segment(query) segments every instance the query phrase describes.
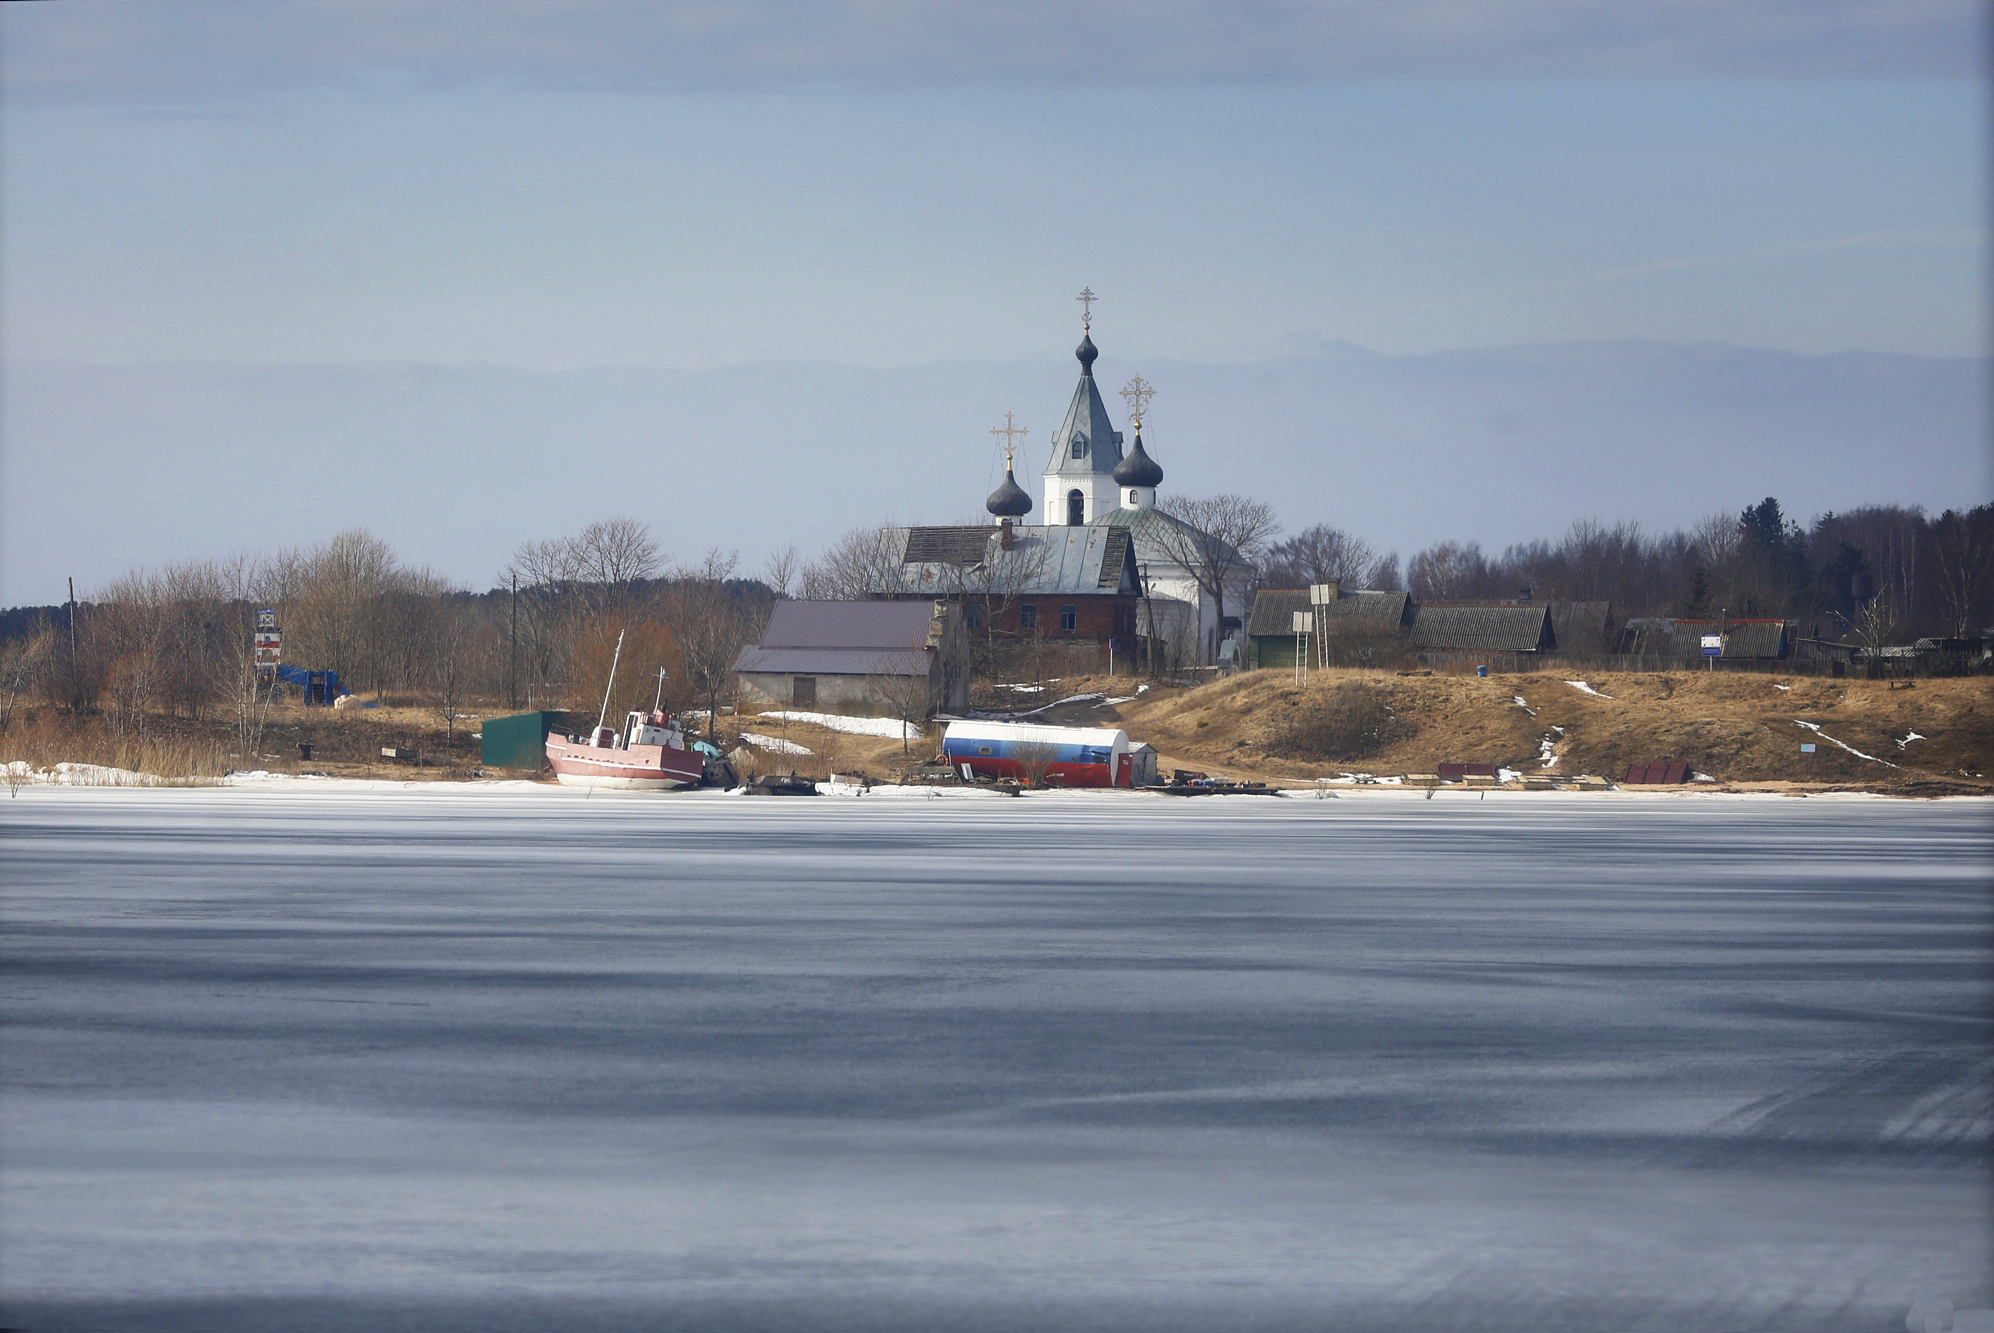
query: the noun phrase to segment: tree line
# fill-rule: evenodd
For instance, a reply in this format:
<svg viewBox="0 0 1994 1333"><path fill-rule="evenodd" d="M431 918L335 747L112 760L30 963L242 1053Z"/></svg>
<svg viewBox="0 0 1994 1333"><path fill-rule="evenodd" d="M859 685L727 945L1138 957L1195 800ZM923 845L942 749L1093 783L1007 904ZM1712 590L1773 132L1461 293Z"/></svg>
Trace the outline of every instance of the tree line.
<svg viewBox="0 0 1994 1333"><path fill-rule="evenodd" d="M477 594L430 569L402 562L387 543L361 530L344 532L317 546L186 562L125 575L75 604L10 611L0 646L0 729L25 700L40 699L74 712L99 711L112 731L139 734L157 717L228 718L248 734L284 687L256 667L253 637L259 610L275 612L286 666L336 672L343 687L366 698L428 708L451 731L473 698L524 707L593 711L600 706L619 638L624 646L612 708L718 709L741 646L757 637L776 594L762 581L739 576L737 554L716 550L676 566L637 519L611 519L567 536L521 544L491 590Z"/></svg>
<svg viewBox="0 0 1994 1333"><path fill-rule="evenodd" d="M247 733L271 703L271 679L256 670L252 636L258 609L276 612L288 665L337 672L344 686L365 696L428 707L452 729L470 699L583 711L598 708L620 636L624 661L611 712L652 704L714 712L729 698L734 660L759 635L773 601L792 595L862 601L894 587L898 554L876 527L853 530L811 562L787 545L749 578L735 553L716 550L674 565L642 522L624 517L591 524L576 534L522 543L491 589L478 594L432 570L402 562L386 542L357 529L310 547L187 562L124 575L73 606L14 609L0 623L0 729L23 701L38 698L76 712L99 710L112 731L140 736L158 715L224 717ZM1795 523L1773 497L1681 530L1650 534L1636 524L1579 520L1558 540L1517 543L1490 557L1475 542L1439 541L1401 562L1346 530L1319 523L1283 539L1268 506L1240 496L1170 504L1189 529L1169 552L1217 599L1243 570L1259 588L1297 588L1319 583L1409 591L1418 601L1503 600L1610 602L1617 620L1643 616L1798 617L1805 632L1884 645L1923 636L1968 638L1994 622L1994 504L1929 516L1920 508L1876 504ZM965 573L943 593L1002 601L1036 576L1024 554Z"/></svg>
<svg viewBox="0 0 1994 1333"><path fill-rule="evenodd" d="M1498 600L1611 602L1616 617L1780 617L1800 620L1805 633L1885 643L1907 642L1921 636L1967 638L1994 623L1994 505L1945 511L1934 519L1917 506L1873 505L1819 516L1805 527L1786 516L1776 498L1768 497L1736 514L1713 514L1686 530L1648 533L1638 523L1579 520L1559 539L1514 543L1492 557L1475 542L1441 541L1418 552L1401 569L1396 552L1380 553L1355 534L1320 523L1266 547L1260 563L1260 587L1297 588L1335 580L1346 586L1408 591L1420 602Z"/></svg>

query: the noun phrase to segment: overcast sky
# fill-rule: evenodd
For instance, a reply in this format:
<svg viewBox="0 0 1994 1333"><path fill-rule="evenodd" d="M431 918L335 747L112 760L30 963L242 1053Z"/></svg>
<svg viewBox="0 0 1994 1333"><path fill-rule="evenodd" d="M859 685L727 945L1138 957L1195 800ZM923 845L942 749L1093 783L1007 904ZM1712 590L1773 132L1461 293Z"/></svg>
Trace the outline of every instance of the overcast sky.
<svg viewBox="0 0 1994 1333"><path fill-rule="evenodd" d="M1988 356L1988 92L1983 9L1968 0L1427 0L1423 3L1139 4L661 4L566 0L59 0L0 6L5 88L4 277L0 322L10 376L26 363L491 364L544 372L622 365L687 371L766 361L821 361L868 367L1063 361L1077 332L1076 290L1101 292L1096 331L1117 362L1245 363L1311 354L1343 342L1391 355L1626 338L1823 354L1855 350L1952 359ZM34 429L10 413L0 600L48 600L25 585L24 524L72 501L24 494L21 452L67 448L42 400ZM807 395L771 394L797 456L895 467L892 448L866 459L867 423L815 420ZM997 391L931 427L982 481L981 432L1009 406L1048 428L1061 403L1010 403ZM1890 497L1931 504L1985 499L1980 442L1936 437L1898 446L1959 452L1968 495ZM260 541L253 526L218 521L210 550L161 539L157 561ZM197 428L134 465L198 474ZM431 557L468 582L488 578L483 554L440 542ZM1642 517L1637 497L1572 494L1569 512ZM873 515L850 512L801 524L806 547ZM370 469L394 462L358 437L343 452ZM1551 533L1381 534L1392 542ZM716 529L675 546L760 543Z"/></svg>

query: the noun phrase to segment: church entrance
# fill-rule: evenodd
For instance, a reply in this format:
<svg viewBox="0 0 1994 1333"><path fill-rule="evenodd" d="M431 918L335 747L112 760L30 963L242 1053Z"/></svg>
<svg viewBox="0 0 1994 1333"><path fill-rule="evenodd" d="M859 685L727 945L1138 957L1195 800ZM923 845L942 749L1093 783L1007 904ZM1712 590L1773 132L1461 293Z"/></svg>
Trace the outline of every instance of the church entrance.
<svg viewBox="0 0 1994 1333"><path fill-rule="evenodd" d="M1067 523L1071 526L1080 526L1084 524L1085 498L1082 490L1074 489L1067 494Z"/></svg>

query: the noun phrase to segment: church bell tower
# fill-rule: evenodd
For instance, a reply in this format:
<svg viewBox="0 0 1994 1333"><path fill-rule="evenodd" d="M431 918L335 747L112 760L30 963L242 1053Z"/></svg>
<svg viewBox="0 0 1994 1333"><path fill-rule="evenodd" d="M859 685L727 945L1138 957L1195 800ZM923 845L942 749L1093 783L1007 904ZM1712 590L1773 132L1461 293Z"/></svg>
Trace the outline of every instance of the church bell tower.
<svg viewBox="0 0 1994 1333"><path fill-rule="evenodd" d="M1122 506L1120 487L1114 477L1115 468L1122 462L1122 434L1114 429L1092 371L1099 354L1091 339L1091 302L1098 298L1088 289L1077 298L1083 305L1083 337L1075 353L1081 365L1081 376L1061 426L1053 433L1053 452L1044 474L1045 522L1049 525L1084 525Z"/></svg>

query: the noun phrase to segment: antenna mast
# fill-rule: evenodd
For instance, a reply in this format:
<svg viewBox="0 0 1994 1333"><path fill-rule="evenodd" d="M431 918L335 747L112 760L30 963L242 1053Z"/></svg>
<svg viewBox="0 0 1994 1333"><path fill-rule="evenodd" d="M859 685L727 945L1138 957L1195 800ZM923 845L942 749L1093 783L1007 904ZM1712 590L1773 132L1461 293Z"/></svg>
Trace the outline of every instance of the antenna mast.
<svg viewBox="0 0 1994 1333"><path fill-rule="evenodd" d="M612 663L612 667L598 723L598 730L606 724L607 709L610 699L618 664L620 660L620 652L624 639L624 631L620 631Z"/></svg>

